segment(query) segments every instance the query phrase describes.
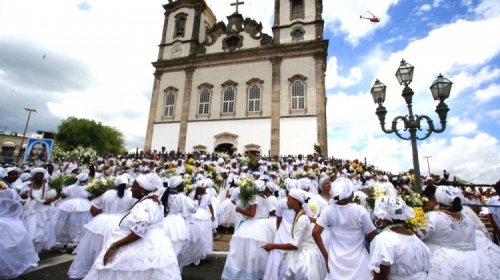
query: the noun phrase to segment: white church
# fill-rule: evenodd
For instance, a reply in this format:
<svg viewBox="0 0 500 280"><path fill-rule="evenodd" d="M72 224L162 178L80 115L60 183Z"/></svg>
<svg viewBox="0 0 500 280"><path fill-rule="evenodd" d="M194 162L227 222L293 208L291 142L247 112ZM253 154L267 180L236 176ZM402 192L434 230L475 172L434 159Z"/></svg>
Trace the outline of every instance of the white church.
<svg viewBox="0 0 500 280"><path fill-rule="evenodd" d="M165 18L157 62L153 62L155 73L145 144L145 151L156 149L177 150L181 152L208 152L231 149L238 153L259 153L263 155L313 154L314 144L319 144L323 154L327 154L327 139L325 77L328 40L323 40L322 0L275 0L274 23L272 36L262 33L262 24L239 13L243 1L232 0L235 12L227 17L227 23L218 21L204 0L169 0L168 4L163 5Z"/></svg>

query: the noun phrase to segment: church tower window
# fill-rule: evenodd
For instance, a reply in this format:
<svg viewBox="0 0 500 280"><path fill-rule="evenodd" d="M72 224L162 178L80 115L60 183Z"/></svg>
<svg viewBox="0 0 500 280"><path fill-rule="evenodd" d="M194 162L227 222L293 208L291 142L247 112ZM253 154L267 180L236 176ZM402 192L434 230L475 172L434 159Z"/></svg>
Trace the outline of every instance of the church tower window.
<svg viewBox="0 0 500 280"><path fill-rule="evenodd" d="M175 101L175 92L173 91L169 91L166 93L165 102L164 112L163 116L165 117L172 118L174 113Z"/></svg>
<svg viewBox="0 0 500 280"><path fill-rule="evenodd" d="M185 34L186 24L187 18L187 14L183 13L180 13L175 16L175 23L174 38L177 37L183 37Z"/></svg>
<svg viewBox="0 0 500 280"><path fill-rule="evenodd" d="M307 88L306 83L307 77L302 75L298 74L290 78L289 79L290 84L289 88L290 92L290 106L289 108L290 112L295 111L302 111L307 112L306 101L306 95L307 97L306 90Z"/></svg>
<svg viewBox="0 0 500 280"><path fill-rule="evenodd" d="M234 113L235 92L235 88L233 86L229 86L224 89L223 98L223 113L226 114L230 113Z"/></svg>
<svg viewBox="0 0 500 280"><path fill-rule="evenodd" d="M209 114L210 100L210 92L208 88L203 88L200 94L199 99L199 104L198 115L207 115Z"/></svg>
<svg viewBox="0 0 500 280"><path fill-rule="evenodd" d="M304 18L304 0L290 0L290 6L291 10L290 15L290 19Z"/></svg>

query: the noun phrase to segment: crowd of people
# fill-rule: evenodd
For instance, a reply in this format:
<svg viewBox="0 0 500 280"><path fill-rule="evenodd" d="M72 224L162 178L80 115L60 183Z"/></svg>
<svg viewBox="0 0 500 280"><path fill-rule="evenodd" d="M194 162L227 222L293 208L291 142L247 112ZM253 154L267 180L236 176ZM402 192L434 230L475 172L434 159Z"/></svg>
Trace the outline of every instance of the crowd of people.
<svg viewBox="0 0 500 280"><path fill-rule="evenodd" d="M324 159L318 156L291 156L272 159L219 155L160 154L148 157L126 156L106 156L87 166L82 166L75 157L60 163L47 163L41 166L24 165L0 167L0 223L2 227L0 266L0 279L14 278L38 266L38 253L60 244L63 251L76 254L68 273L69 279L181 279L182 268L191 264L197 265L213 251L213 243L221 227L234 229L221 279L450 279L500 279L500 248L497 241L500 236L500 181L490 188L474 188L450 185L448 174L415 179L410 173L391 174L379 171L361 162ZM95 180L109 181L113 187L98 195L88 189ZM61 176L74 176L76 182L56 190L49 184ZM494 232L488 232L480 217L490 217ZM413 184L416 179L423 181L423 192L417 192Z"/></svg>

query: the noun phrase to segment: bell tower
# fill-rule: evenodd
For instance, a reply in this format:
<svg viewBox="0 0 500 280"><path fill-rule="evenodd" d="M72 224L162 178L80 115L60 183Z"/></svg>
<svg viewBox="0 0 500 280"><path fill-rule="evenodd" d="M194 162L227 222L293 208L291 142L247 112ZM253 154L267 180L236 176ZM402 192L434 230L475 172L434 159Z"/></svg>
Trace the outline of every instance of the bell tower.
<svg viewBox="0 0 500 280"><path fill-rule="evenodd" d="M322 9L323 7L322 0L275 0L275 11L273 31L273 36L276 43L282 44L323 39L323 34L324 22L322 18Z"/></svg>
<svg viewBox="0 0 500 280"><path fill-rule="evenodd" d="M206 4L204 0L176 0L178 1L169 0L168 4L163 5L165 18L159 53L158 60L169 60L189 56L195 54L199 44L205 41L207 32L210 27L215 24L216 19L209 7Z"/></svg>

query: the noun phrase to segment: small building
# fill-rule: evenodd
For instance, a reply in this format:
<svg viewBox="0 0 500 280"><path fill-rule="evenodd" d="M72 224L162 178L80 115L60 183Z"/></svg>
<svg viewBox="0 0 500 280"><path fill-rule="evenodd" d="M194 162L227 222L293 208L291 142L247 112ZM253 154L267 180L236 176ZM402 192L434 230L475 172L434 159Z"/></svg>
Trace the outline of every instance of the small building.
<svg viewBox="0 0 500 280"><path fill-rule="evenodd" d="M0 163L5 164L9 164L14 162L18 162L25 150L28 137L24 137L16 133L10 134L0 134Z"/></svg>

